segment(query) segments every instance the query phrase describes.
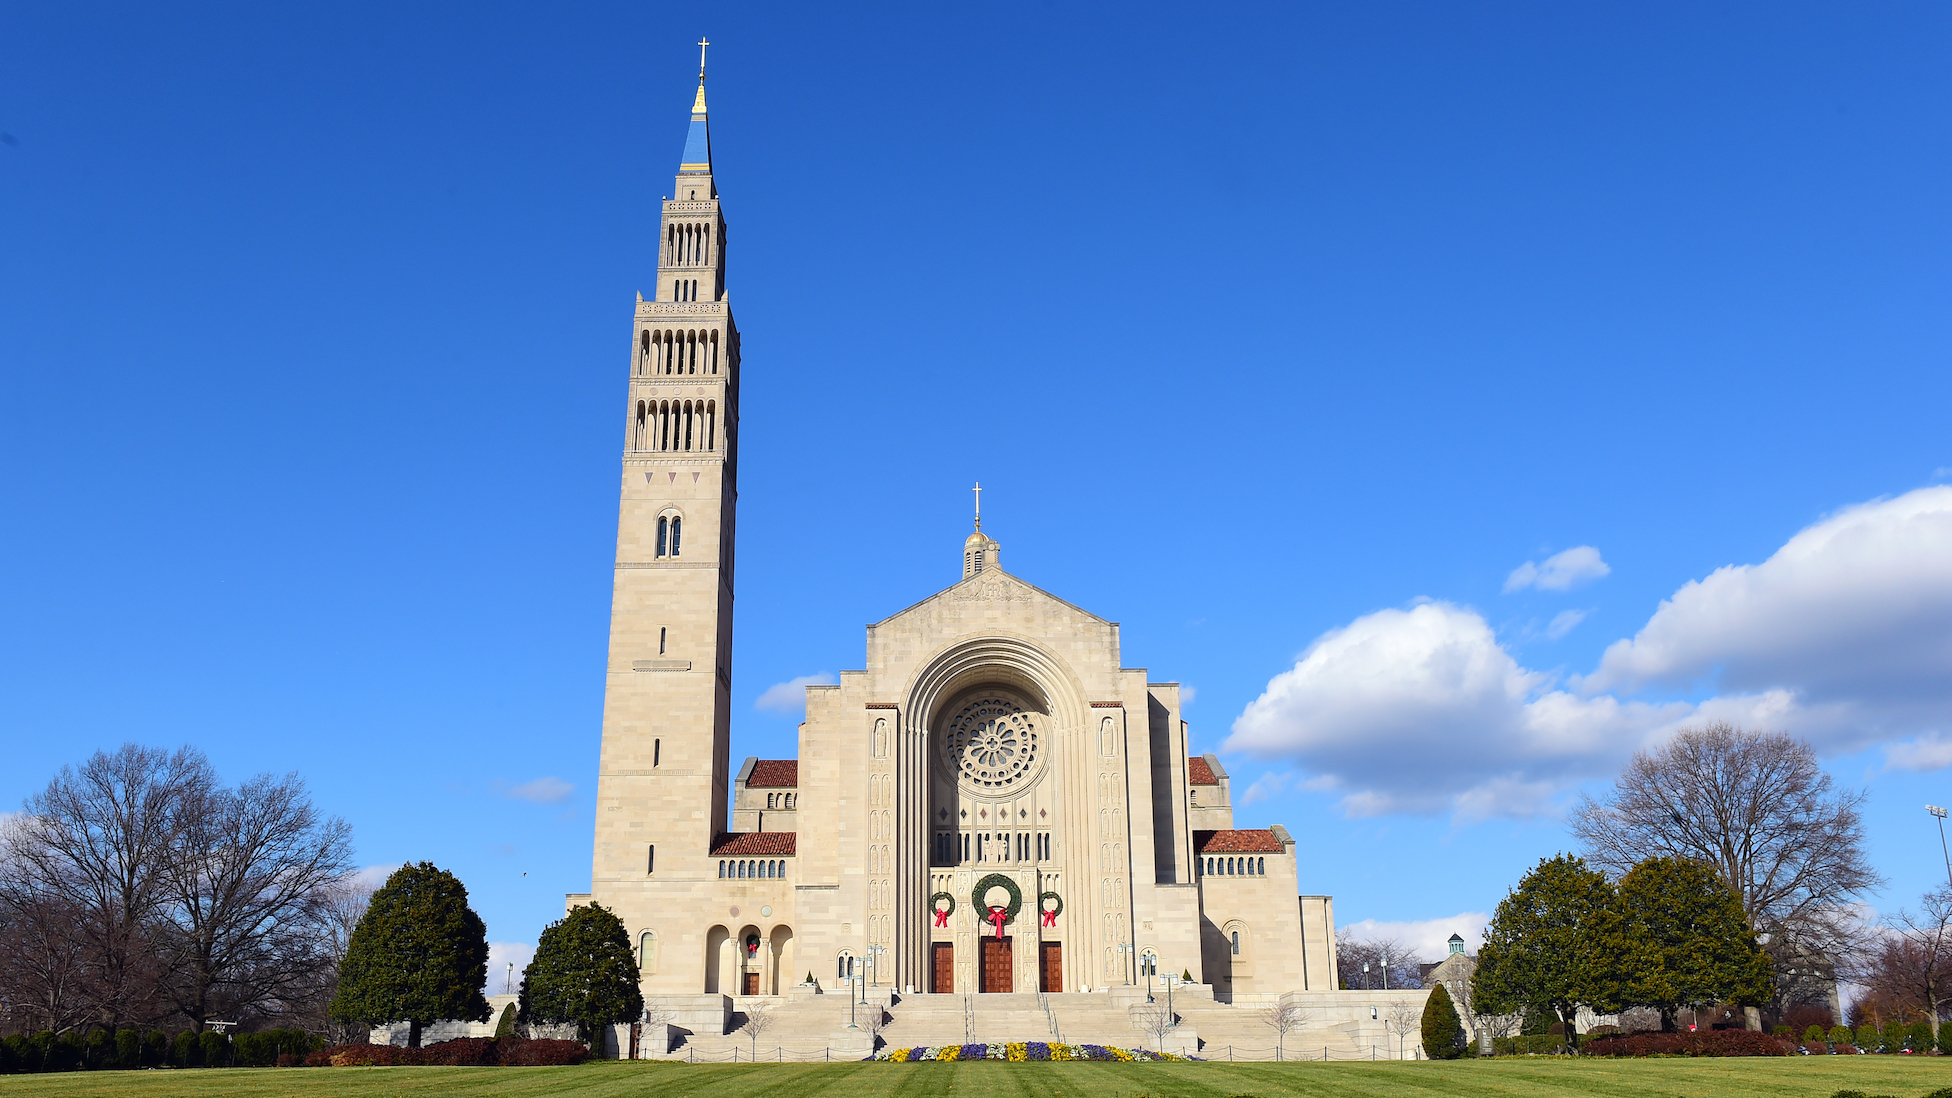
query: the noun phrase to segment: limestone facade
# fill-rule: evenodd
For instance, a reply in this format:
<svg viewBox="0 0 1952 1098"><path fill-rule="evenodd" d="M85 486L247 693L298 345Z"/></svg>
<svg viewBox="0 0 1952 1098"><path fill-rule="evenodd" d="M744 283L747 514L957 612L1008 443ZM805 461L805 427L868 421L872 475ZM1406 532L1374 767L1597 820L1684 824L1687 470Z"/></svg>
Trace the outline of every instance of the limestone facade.
<svg viewBox="0 0 1952 1098"><path fill-rule="evenodd" d="M723 998L818 993L855 974L900 993L1130 993L1166 976L1191 975L1180 996L1260 1004L1304 994L1337 1003L1332 899L1301 894L1296 842L1283 828L1235 829L1227 773L1215 756L1190 756L1180 686L1126 665L1118 625L1004 570L1000 544L977 526L945 565L950 585L866 628L864 666L808 689L796 760L752 760L730 770L729 719L739 426L739 339L725 286L726 224L712 174L702 74L682 168L660 214L657 292L636 304L628 356L619 522L591 890L568 902L598 901L618 913L638 943L645 996L702 1027L732 1009ZM1368 1031L1377 1011L1353 1000L1343 1006L1351 1034Z"/></svg>

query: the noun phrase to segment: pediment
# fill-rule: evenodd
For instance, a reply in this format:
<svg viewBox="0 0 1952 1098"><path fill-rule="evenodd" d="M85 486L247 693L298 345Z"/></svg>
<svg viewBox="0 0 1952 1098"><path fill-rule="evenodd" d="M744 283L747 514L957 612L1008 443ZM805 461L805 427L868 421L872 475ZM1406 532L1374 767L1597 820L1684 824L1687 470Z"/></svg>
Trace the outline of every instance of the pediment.
<svg viewBox="0 0 1952 1098"><path fill-rule="evenodd" d="M1074 615L1096 624L1110 626L1110 622L1038 587L999 569L993 569L967 578L876 623L876 627L893 624L904 618L919 614L935 615L978 610L1007 609L1018 606L1027 611L1056 611L1063 615Z"/></svg>

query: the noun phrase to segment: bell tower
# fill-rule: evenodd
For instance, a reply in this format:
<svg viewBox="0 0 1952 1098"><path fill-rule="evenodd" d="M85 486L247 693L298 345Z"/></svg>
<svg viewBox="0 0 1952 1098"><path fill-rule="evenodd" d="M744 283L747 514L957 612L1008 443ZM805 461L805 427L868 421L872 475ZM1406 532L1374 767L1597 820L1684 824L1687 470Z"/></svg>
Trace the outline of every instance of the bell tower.
<svg viewBox="0 0 1952 1098"><path fill-rule="evenodd" d="M730 690L738 424L739 339L725 291L725 225L713 175L701 41L701 71L673 196L662 202L655 241L656 290L636 300L628 357L617 543L599 773L592 881L593 896L637 926L658 884L697 880L707 873L709 850L727 818Z"/></svg>

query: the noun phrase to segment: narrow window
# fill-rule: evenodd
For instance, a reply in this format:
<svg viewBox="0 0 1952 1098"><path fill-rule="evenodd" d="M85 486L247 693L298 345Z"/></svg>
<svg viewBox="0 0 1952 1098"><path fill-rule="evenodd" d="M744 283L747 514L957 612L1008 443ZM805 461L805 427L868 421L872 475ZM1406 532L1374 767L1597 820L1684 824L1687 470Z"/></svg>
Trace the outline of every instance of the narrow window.
<svg viewBox="0 0 1952 1098"><path fill-rule="evenodd" d="M640 336L640 355L637 372L641 375L647 371L650 357L650 330L644 330Z"/></svg>
<svg viewBox="0 0 1952 1098"><path fill-rule="evenodd" d="M654 971L655 957L656 936L654 932L646 931L640 936L639 965L640 973L647 974Z"/></svg>
<svg viewBox="0 0 1952 1098"><path fill-rule="evenodd" d="M1231 933L1231 950L1233 956L1240 956L1240 932L1236 930Z"/></svg>
<svg viewBox="0 0 1952 1098"><path fill-rule="evenodd" d="M725 861L721 860L718 864L718 875L720 879L724 879L726 876L727 866Z"/></svg>
<svg viewBox="0 0 1952 1098"><path fill-rule="evenodd" d="M681 518L673 516L670 521L670 556L675 557L680 556Z"/></svg>
<svg viewBox="0 0 1952 1098"><path fill-rule="evenodd" d="M661 739L654 739L653 748L653 768L660 766L661 746Z"/></svg>
<svg viewBox="0 0 1952 1098"><path fill-rule="evenodd" d="M654 873L655 861L655 844L650 844L647 849L647 875Z"/></svg>
<svg viewBox="0 0 1952 1098"><path fill-rule="evenodd" d="M661 558L666 556L668 525L668 517L660 516L657 521L655 552L655 556Z"/></svg>
<svg viewBox="0 0 1952 1098"><path fill-rule="evenodd" d="M967 863L970 859L970 836L966 833L961 834L961 855L959 860Z"/></svg>
<svg viewBox="0 0 1952 1098"><path fill-rule="evenodd" d="M660 655L665 655L667 647L667 627L661 627L660 631L658 651Z"/></svg>
<svg viewBox="0 0 1952 1098"><path fill-rule="evenodd" d="M1257 859L1257 864L1256 875L1265 875L1265 858Z"/></svg>

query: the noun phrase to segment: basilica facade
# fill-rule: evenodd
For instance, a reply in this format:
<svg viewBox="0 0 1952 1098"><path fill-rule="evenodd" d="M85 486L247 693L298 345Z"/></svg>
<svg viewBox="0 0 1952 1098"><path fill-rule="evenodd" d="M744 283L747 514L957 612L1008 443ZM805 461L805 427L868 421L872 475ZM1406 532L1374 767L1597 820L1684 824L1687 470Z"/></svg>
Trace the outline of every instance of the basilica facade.
<svg viewBox="0 0 1952 1098"><path fill-rule="evenodd" d="M591 891L568 899L614 910L636 941L646 999L771 996L837 985L855 975L903 993L1109 992L1181 975L1218 1003L1260 1002L1336 988L1332 900L1301 892L1305 864L1284 828L1234 828L1228 776L1215 757L1190 755L1180 687L1127 664L1118 625L1006 570L999 542L981 528L943 546L944 588L866 628L864 666L808 689L796 760L732 759L729 741L741 358L727 283L728 228L714 177L702 72L674 191L660 206L656 292L635 303L623 407L620 503Z"/></svg>

